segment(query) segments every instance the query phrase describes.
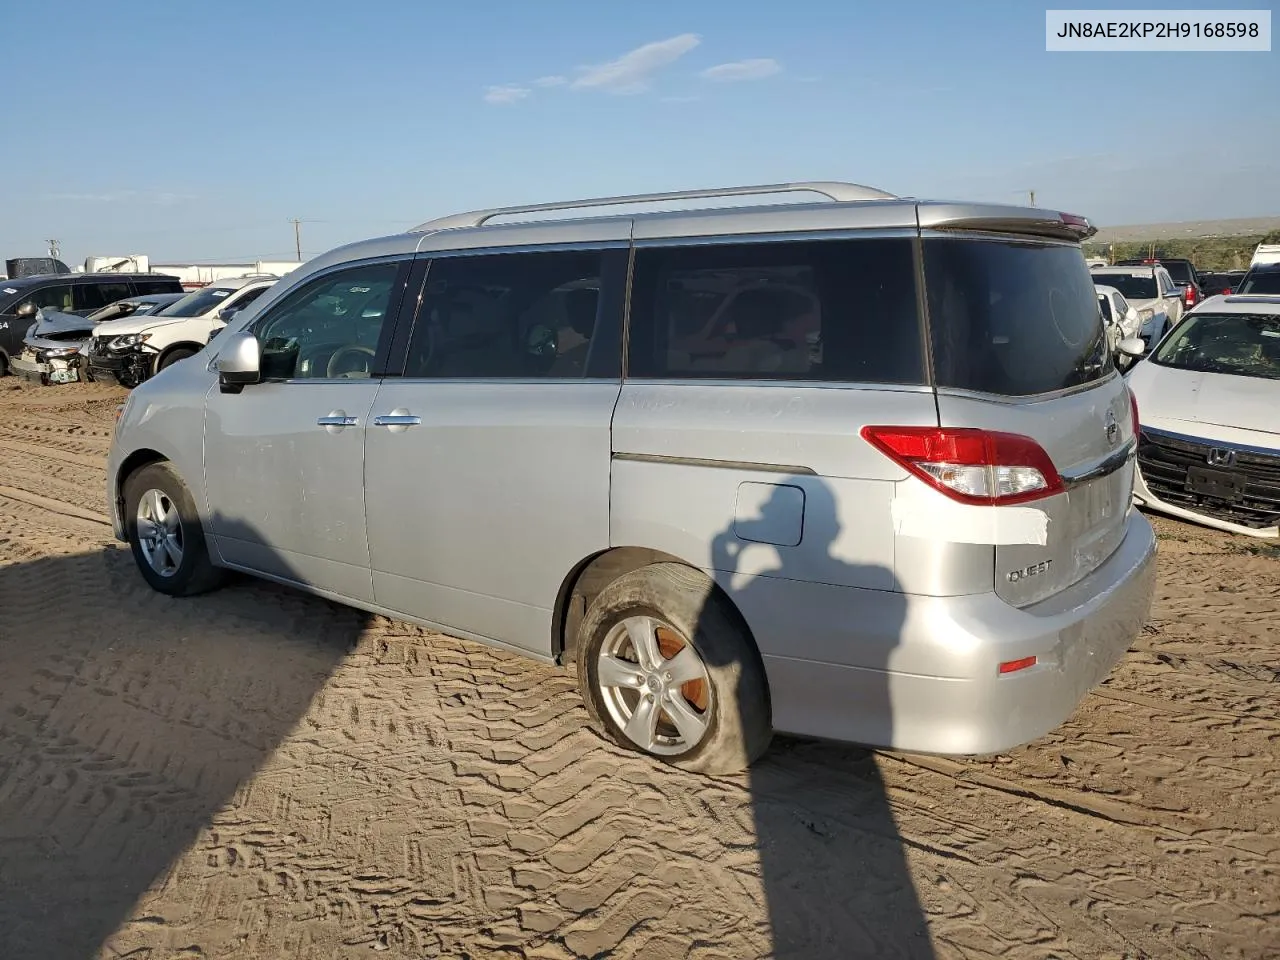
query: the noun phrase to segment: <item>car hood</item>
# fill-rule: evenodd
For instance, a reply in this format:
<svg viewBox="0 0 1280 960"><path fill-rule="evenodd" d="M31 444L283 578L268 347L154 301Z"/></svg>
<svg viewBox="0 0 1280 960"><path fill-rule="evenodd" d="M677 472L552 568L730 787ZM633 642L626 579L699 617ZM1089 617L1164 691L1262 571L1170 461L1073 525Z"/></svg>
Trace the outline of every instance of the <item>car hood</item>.
<svg viewBox="0 0 1280 960"><path fill-rule="evenodd" d="M35 323L27 330L27 336L43 338L51 337L60 338L68 334L82 333L86 338L94 325L84 317L57 311L41 309L38 314Z"/></svg>
<svg viewBox="0 0 1280 960"><path fill-rule="evenodd" d="M100 338L105 337L113 337L144 332L159 327L178 323L182 323L199 318L179 317L168 317L152 315L148 315L140 317L130 317L117 320L105 321L96 325L93 329L93 335Z"/></svg>
<svg viewBox="0 0 1280 960"><path fill-rule="evenodd" d="M1128 379L1137 399L1140 415L1144 423L1160 420L1207 424L1280 435L1280 420L1275 413L1280 406L1280 381L1218 373L1193 371L1161 366L1148 361L1136 365Z"/></svg>

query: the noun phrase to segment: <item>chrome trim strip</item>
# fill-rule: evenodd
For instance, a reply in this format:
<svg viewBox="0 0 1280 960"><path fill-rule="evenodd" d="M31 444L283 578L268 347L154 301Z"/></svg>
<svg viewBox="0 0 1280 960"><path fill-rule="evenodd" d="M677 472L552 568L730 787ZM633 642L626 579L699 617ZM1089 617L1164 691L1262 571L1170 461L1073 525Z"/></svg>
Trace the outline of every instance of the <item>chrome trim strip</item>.
<svg viewBox="0 0 1280 960"><path fill-rule="evenodd" d="M452 258L467 256L487 256L570 251L587 252L629 248L632 243L629 239L570 241L513 245L491 245L468 248L451 248L443 250L417 250L413 257L427 260Z"/></svg>
<svg viewBox="0 0 1280 960"><path fill-rule="evenodd" d="M950 396L962 399L970 399L1015 405L1044 402L1071 396L1094 389L1109 383L1113 379L1122 377L1114 367L1105 377L1072 387L1038 394L1018 395L1003 395L951 387L939 386L936 393L941 397Z"/></svg>
<svg viewBox="0 0 1280 960"><path fill-rule="evenodd" d="M696 378L647 378L631 376L624 380L624 386L637 386L715 387L720 388L731 387L789 389L833 389L860 390L901 393L932 393L932 388L927 385L917 384L873 383L807 380L787 380Z"/></svg>
<svg viewBox="0 0 1280 960"><path fill-rule="evenodd" d="M403 426L420 425L422 421L420 417L415 415L398 415L392 414L376 416L373 421L373 426Z"/></svg>
<svg viewBox="0 0 1280 960"><path fill-rule="evenodd" d="M320 426L353 426L358 425L359 419L354 416L335 416L318 417L316 423Z"/></svg>
<svg viewBox="0 0 1280 960"><path fill-rule="evenodd" d="M1170 431L1140 426L1140 433L1213 447L1227 448L1236 451L1280 458L1280 449L1263 447L1182 434Z"/></svg>
<svg viewBox="0 0 1280 960"><path fill-rule="evenodd" d="M913 239L919 234L915 227L898 227L838 228L826 230L785 231L752 233L714 234L690 236L654 237L634 241L633 245L637 249L664 247L761 243L782 243L791 242L899 238Z"/></svg>
<svg viewBox="0 0 1280 960"><path fill-rule="evenodd" d="M795 475L817 476L816 471L808 467L760 462L732 461L715 459L614 452L611 459L632 462L737 470Z"/></svg>
<svg viewBox="0 0 1280 960"><path fill-rule="evenodd" d="M1080 469L1060 473L1065 488L1069 490L1110 474L1123 467L1132 459L1136 458L1137 448L1136 438L1131 438L1123 447L1105 456L1091 465Z"/></svg>

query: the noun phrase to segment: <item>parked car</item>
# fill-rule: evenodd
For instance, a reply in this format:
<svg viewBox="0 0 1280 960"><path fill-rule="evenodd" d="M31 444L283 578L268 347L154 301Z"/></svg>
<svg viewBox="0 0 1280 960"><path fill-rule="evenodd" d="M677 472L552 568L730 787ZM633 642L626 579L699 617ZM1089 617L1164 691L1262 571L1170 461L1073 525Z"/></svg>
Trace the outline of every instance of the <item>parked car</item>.
<svg viewBox="0 0 1280 960"><path fill-rule="evenodd" d="M1246 273L1244 270L1232 270L1228 271L1218 271L1200 274L1203 294L1207 297L1218 295L1227 295L1235 292Z"/></svg>
<svg viewBox="0 0 1280 960"><path fill-rule="evenodd" d="M1280 538L1280 363L1280 296L1233 295L1212 297L1184 317L1147 361L1135 366L1128 379L1141 411L1141 434L1138 452L1140 474L1134 491L1138 502L1152 509L1228 531L1257 537Z"/></svg>
<svg viewBox="0 0 1280 960"><path fill-rule="evenodd" d="M1121 349L1121 344L1127 341L1141 338L1142 318L1138 310L1127 302L1119 290L1111 286L1094 284L1096 293L1108 337L1108 341L1112 354L1125 366L1132 356Z"/></svg>
<svg viewBox="0 0 1280 960"><path fill-rule="evenodd" d="M1091 272L1094 283L1115 288L1136 308L1142 321L1141 335L1149 348L1177 323L1184 311L1182 290L1162 266L1118 266L1094 268Z"/></svg>
<svg viewBox="0 0 1280 960"><path fill-rule="evenodd" d="M1258 295L1280 294L1280 263L1267 263L1253 266L1245 274L1238 285L1237 292L1241 294Z"/></svg>
<svg viewBox="0 0 1280 960"><path fill-rule="evenodd" d="M1163 266L1169 273L1174 282L1182 288L1184 308L1190 309L1195 306L1204 296L1199 274L1191 260L1183 258L1162 258L1132 259L1118 260L1115 266Z"/></svg>
<svg viewBox="0 0 1280 960"><path fill-rule="evenodd" d="M139 317L151 314L184 296L181 292L132 297L112 303L86 316L43 310L37 311L35 323L28 329L22 353L11 361L12 371L17 375L46 385L91 379L87 359L87 342L96 324L127 316Z"/></svg>
<svg viewBox="0 0 1280 960"><path fill-rule="evenodd" d="M1120 657L1146 620L1154 584L1155 536L1131 499L1137 411L1110 355L1080 241L1095 232L1085 218L1033 208L917 201L850 184L814 183L732 188L481 211L433 220L408 233L349 245L310 261L233 320L200 359L170 366L132 392L119 417L109 456L106 493L116 537L129 543L142 577L158 592L181 597L215 588L231 568L553 663L573 662L593 723L619 743L695 771L738 770L765 750L772 730L957 756L1001 752L1056 727ZM822 201L488 225L498 215L785 192L820 194Z"/></svg>
<svg viewBox="0 0 1280 960"><path fill-rule="evenodd" d="M40 309L84 315L123 298L146 294L183 292L178 278L160 274L76 274L72 273L10 278L0 284L0 377L8 372L11 359L22 353L22 342Z"/></svg>
<svg viewBox="0 0 1280 960"><path fill-rule="evenodd" d="M1266 264L1280 264L1280 244L1258 244L1251 259L1250 267L1254 267Z"/></svg>
<svg viewBox="0 0 1280 960"><path fill-rule="evenodd" d="M279 278L272 275L253 275L219 280L190 293L156 313L145 317L130 317L101 324L94 331L88 346L89 369L92 377L114 379L124 386L135 386L166 367L197 353L207 344L213 332L269 289Z"/></svg>

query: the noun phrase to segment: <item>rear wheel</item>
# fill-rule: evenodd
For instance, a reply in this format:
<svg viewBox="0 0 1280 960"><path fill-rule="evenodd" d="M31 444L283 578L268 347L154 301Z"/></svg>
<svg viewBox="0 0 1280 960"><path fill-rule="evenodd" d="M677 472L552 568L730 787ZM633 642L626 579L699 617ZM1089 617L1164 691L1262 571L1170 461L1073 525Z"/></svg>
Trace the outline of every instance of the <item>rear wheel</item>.
<svg viewBox="0 0 1280 960"><path fill-rule="evenodd" d="M766 750L772 735L767 686L759 654L738 614L705 574L679 564L661 563L644 567L613 582L594 600L581 625L577 667L580 688L593 724L618 744L693 771L710 774L741 772Z"/></svg>
<svg viewBox="0 0 1280 960"><path fill-rule="evenodd" d="M212 564L200 520L189 492L169 464L161 462L144 466L129 476L124 485L126 533L135 560L143 577L154 590L173 596L189 596L212 590L223 582L226 573Z"/></svg>

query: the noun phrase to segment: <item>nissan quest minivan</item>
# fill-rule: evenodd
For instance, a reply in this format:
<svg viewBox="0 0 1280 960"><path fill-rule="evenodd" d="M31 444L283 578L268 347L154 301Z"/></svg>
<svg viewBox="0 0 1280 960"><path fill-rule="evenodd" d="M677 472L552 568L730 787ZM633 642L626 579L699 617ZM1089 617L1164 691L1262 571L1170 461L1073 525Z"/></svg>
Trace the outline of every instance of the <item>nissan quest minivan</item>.
<svg viewBox="0 0 1280 960"><path fill-rule="evenodd" d="M1112 362L1081 240L1095 232L1085 218L1040 209L906 199L854 184L820 182L645 195L478 211L430 221L407 233L343 247L312 261L271 288L190 361L168 367L133 391L117 420L106 489L115 528L153 589L179 597L211 590L233 569L555 664L574 665L591 722L618 743L700 773L737 771L764 752L774 731L947 756L994 754L1033 740L1060 724L1124 653L1149 614L1155 569L1155 536L1132 504L1138 408ZM529 221L531 214L740 196L754 205ZM809 193L819 202L762 201Z"/></svg>

